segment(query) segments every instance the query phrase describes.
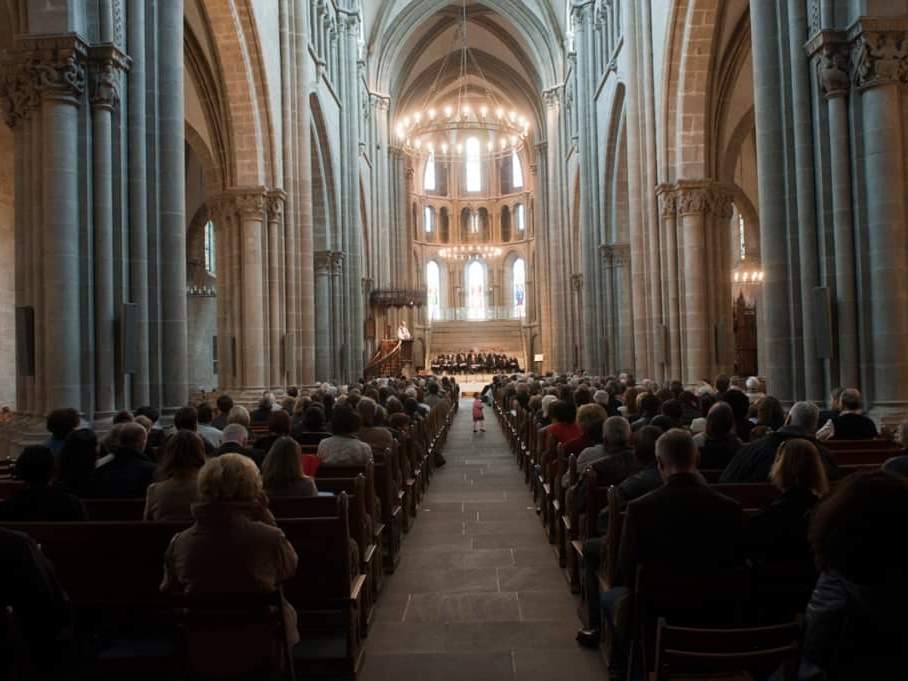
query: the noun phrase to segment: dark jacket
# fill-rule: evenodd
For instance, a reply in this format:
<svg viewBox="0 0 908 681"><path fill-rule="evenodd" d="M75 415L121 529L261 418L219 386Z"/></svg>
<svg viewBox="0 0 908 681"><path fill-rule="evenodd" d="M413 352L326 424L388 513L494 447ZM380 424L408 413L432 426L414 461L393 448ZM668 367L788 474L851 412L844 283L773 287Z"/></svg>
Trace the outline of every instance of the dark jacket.
<svg viewBox="0 0 908 681"><path fill-rule="evenodd" d="M827 571L820 574L806 611L803 647L802 678L849 681L860 679L888 679L903 678L908 667L908 627L905 623L904 611L908 603L908 591L903 580L891 585L869 586L859 585L834 572Z"/></svg>
<svg viewBox="0 0 908 681"><path fill-rule="evenodd" d="M265 453L258 449L242 447L238 443L232 442L225 442L215 451L214 456L218 456L229 453L236 453L251 458L260 469L265 457Z"/></svg>
<svg viewBox="0 0 908 681"><path fill-rule="evenodd" d="M723 472L719 483L767 482L779 446L788 439L807 439L817 446L830 480L838 480L841 476L840 471L827 450L810 434L802 428L790 426L784 426L770 435L748 444L738 451Z"/></svg>
<svg viewBox="0 0 908 681"><path fill-rule="evenodd" d="M55 485L43 486L29 486L0 504L0 520L16 522L51 522L82 521L87 519L86 511L81 501L74 495Z"/></svg>
<svg viewBox="0 0 908 681"><path fill-rule="evenodd" d="M765 508L749 518L745 524L744 539L744 550L748 556L756 559L801 560L810 560L811 552L807 537L810 514L820 499L809 490L794 488L779 496Z"/></svg>
<svg viewBox="0 0 908 681"><path fill-rule="evenodd" d="M633 584L638 563L659 562L675 567L690 566L700 569L729 564L734 560L742 514L738 502L716 492L702 481L701 477L693 473L671 475L664 485L628 504L620 543L617 573L612 586L629 586Z"/></svg>
<svg viewBox="0 0 908 681"><path fill-rule="evenodd" d="M700 455L699 468L706 470L723 470L733 458L743 445L742 441L733 433L726 437L716 438L706 437L703 445L699 447Z"/></svg>
<svg viewBox="0 0 908 681"><path fill-rule="evenodd" d="M635 461L632 449L622 448L606 447L604 457L595 461L588 467L595 471L597 480L596 486L604 486L617 485L626 479L635 469ZM588 487L584 476L576 486L575 503L576 509L580 512L585 512L588 494Z"/></svg>
<svg viewBox="0 0 908 681"><path fill-rule="evenodd" d="M847 413L832 418L834 429L833 440L859 440L872 439L878 437L878 431L873 420L861 414L853 413Z"/></svg>
<svg viewBox="0 0 908 681"><path fill-rule="evenodd" d="M650 465L635 472L627 477L617 486L619 507L623 509L628 503L662 486L663 482L661 475L655 460ZM608 505L605 505L599 512L597 519L597 528L604 534L608 531Z"/></svg>
<svg viewBox="0 0 908 681"><path fill-rule="evenodd" d="M95 470L92 493L95 498L145 498L147 489L153 480L156 465L142 453L129 449L121 447L114 452L114 458Z"/></svg>

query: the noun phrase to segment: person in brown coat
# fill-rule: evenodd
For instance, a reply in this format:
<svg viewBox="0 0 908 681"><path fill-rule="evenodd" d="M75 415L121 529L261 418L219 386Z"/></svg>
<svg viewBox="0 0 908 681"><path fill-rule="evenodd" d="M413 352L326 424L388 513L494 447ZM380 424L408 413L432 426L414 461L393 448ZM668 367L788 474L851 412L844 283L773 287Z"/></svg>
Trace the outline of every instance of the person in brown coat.
<svg viewBox="0 0 908 681"><path fill-rule="evenodd" d="M252 460L239 454L225 454L207 461L198 474L199 502L192 506L193 526L175 535L165 553L163 591L193 593L244 593L274 590L295 574L298 562L297 554L270 512L258 469ZM290 604L284 601L284 613L289 645L295 645L299 640L295 612Z"/></svg>

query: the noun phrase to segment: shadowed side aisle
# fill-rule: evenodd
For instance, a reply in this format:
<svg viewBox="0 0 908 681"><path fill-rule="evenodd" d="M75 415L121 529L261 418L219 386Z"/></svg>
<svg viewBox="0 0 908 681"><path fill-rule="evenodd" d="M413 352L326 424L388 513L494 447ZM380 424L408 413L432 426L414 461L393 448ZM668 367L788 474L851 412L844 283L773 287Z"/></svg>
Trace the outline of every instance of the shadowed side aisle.
<svg viewBox="0 0 908 681"><path fill-rule="evenodd" d="M398 681L402 679L494 681L602 680L607 675L598 653L581 649L574 640L577 623L576 604L542 530L524 482L490 409L486 409L486 433L472 434L470 403L464 400L453 425L444 453L448 465L437 471L413 529L404 541L399 569L387 580L366 645L366 655L361 677L364 681Z"/></svg>

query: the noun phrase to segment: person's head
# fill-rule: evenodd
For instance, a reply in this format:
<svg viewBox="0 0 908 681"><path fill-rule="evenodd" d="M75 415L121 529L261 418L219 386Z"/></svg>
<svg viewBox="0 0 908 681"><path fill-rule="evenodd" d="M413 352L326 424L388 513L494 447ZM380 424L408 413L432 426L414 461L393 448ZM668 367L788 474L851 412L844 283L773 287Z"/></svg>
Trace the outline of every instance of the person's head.
<svg viewBox="0 0 908 681"><path fill-rule="evenodd" d="M297 387L296 386L292 386L288 388L286 392L289 397L296 399L299 395L299 391Z"/></svg>
<svg viewBox="0 0 908 681"><path fill-rule="evenodd" d="M196 431L198 423L198 413L194 406L185 406L177 410L174 416L174 427L178 430L183 430Z"/></svg>
<svg viewBox="0 0 908 681"><path fill-rule="evenodd" d="M629 446L631 434L631 430L629 422L623 417L619 416L613 416L606 419L603 425L603 441L606 446L616 448Z"/></svg>
<svg viewBox="0 0 908 681"><path fill-rule="evenodd" d="M819 409L811 402L800 401L794 404L789 411L788 420L788 425L802 429L811 435L816 432L819 415Z"/></svg>
<svg viewBox="0 0 908 681"><path fill-rule="evenodd" d="M79 427L80 421L80 415L77 410L70 408L53 410L48 416L46 422L46 427L55 440L64 440L68 435Z"/></svg>
<svg viewBox="0 0 908 681"><path fill-rule="evenodd" d="M752 393L756 393L760 392L761 388L761 383L760 379L754 376L751 376L746 379L745 385L746 391Z"/></svg>
<svg viewBox="0 0 908 681"><path fill-rule="evenodd" d="M649 424L660 429L663 433L675 427L674 423L671 418L663 414L659 414L650 420Z"/></svg>
<svg viewBox="0 0 908 681"><path fill-rule="evenodd" d="M809 534L818 566L822 570L835 571L851 581L862 585L901 584L908 573L908 544L900 540L908 523L908 479L881 471L867 473L855 473L845 478L819 506L813 515Z"/></svg>
<svg viewBox="0 0 908 681"><path fill-rule="evenodd" d="M248 431L244 425L237 423L230 423L224 429L222 435L222 443L233 443L245 448L248 438Z"/></svg>
<svg viewBox="0 0 908 681"><path fill-rule="evenodd" d="M247 409L241 405L234 405L229 412L227 420L229 424L238 424L243 426L247 429L249 428L251 421L250 415Z"/></svg>
<svg viewBox="0 0 908 681"><path fill-rule="evenodd" d="M635 434L634 451L635 459L640 466L647 466L653 463L656 459L656 443L663 434L663 431L659 428L651 425L647 425L640 428Z"/></svg>
<svg viewBox="0 0 908 681"><path fill-rule="evenodd" d="M405 432L409 429L411 421L410 417L400 411L391 415L388 420L388 426L401 432Z"/></svg>
<svg viewBox="0 0 908 681"><path fill-rule="evenodd" d="M181 477L193 475L205 464L205 448L201 436L191 430L179 430L168 439L164 447L160 467L162 478Z"/></svg>
<svg viewBox="0 0 908 681"><path fill-rule="evenodd" d="M840 398L840 402L842 411L859 412L863 407L863 402L861 394L857 389L849 388L842 391Z"/></svg>
<svg viewBox="0 0 908 681"><path fill-rule="evenodd" d="M672 380L669 385L669 390L672 394L674 398L679 398L684 389L682 381L676 380Z"/></svg>
<svg viewBox="0 0 908 681"><path fill-rule="evenodd" d="M89 479L93 475L98 457L98 439L94 431L86 428L73 431L65 440L59 456L59 477L66 487L76 488Z"/></svg>
<svg viewBox="0 0 908 681"><path fill-rule="evenodd" d="M545 395L541 401L541 409L543 418L550 418L550 413L551 407L554 403L558 401L557 396L553 395Z"/></svg>
<svg viewBox="0 0 908 681"><path fill-rule="evenodd" d="M721 374L715 379L715 387L718 392L723 393L728 391L731 383L730 379L727 375Z"/></svg>
<svg viewBox="0 0 908 681"><path fill-rule="evenodd" d="M218 397L216 402L218 411L222 414L228 415L234 406L234 402L230 396L226 394L223 394Z"/></svg>
<svg viewBox="0 0 908 681"><path fill-rule="evenodd" d="M213 419L213 410L210 404L206 401L200 403L197 407L197 419L199 424L206 425L210 424Z"/></svg>
<svg viewBox="0 0 908 681"><path fill-rule="evenodd" d="M651 418L659 414L661 403L658 397L650 392L645 392L638 397L638 410L643 416Z"/></svg>
<svg viewBox="0 0 908 681"><path fill-rule="evenodd" d="M640 392L636 387L630 387L624 392L623 399L629 413L636 413L637 407L637 399Z"/></svg>
<svg viewBox="0 0 908 681"><path fill-rule="evenodd" d="M146 431L150 431L153 426L153 422L145 415L139 415L134 418L134 422L142 426Z"/></svg>
<svg viewBox="0 0 908 681"><path fill-rule="evenodd" d="M428 390L429 394L436 395L438 395L439 391L439 387L437 383L433 382L432 382L428 384Z"/></svg>
<svg viewBox="0 0 908 681"><path fill-rule="evenodd" d="M53 476L55 463L53 454L48 447L41 445L31 445L24 448L22 452L16 460L15 469L15 478L24 481L29 487L42 487L49 484Z"/></svg>
<svg viewBox="0 0 908 681"><path fill-rule="evenodd" d="M366 428L370 428L378 425L378 411L379 407L373 399L366 397L362 397L356 405L357 412L361 420L362 427Z"/></svg>
<svg viewBox="0 0 908 681"><path fill-rule="evenodd" d="M562 400L558 400L549 407L549 414L552 420L557 423L566 424L574 423L576 416L576 408L572 403Z"/></svg>
<svg viewBox="0 0 908 681"><path fill-rule="evenodd" d="M280 437L275 441L264 460L262 466L262 477L265 489L286 487L303 478L303 473L301 465L301 449L298 443L290 437Z"/></svg>
<svg viewBox="0 0 908 681"><path fill-rule="evenodd" d="M304 429L308 432L325 432L325 413L320 404L314 403L305 410L302 421Z"/></svg>
<svg viewBox="0 0 908 681"><path fill-rule="evenodd" d="M819 497L825 496L829 489L826 473L817 448L813 443L805 439L796 438L785 440L779 447L770 474L770 481L783 492L795 488L809 490Z"/></svg>
<svg viewBox="0 0 908 681"><path fill-rule="evenodd" d="M689 473L695 471L697 467L699 456L698 450L691 435L685 430L674 428L661 435L656 443L656 458L661 475L665 479L672 475L682 473Z"/></svg>
<svg viewBox="0 0 908 681"><path fill-rule="evenodd" d="M147 431L141 425L134 423L125 423L116 427L119 429L118 438L118 443L121 448L133 451L142 452L145 450Z"/></svg>
<svg viewBox="0 0 908 681"><path fill-rule="evenodd" d="M593 401L592 398L592 393L588 387L582 384L574 393L574 403L578 408Z"/></svg>
<svg viewBox="0 0 908 681"><path fill-rule="evenodd" d="M136 417L141 416L145 416L151 420L152 424L157 423L159 418L159 414L158 410L148 405L144 405L146 406L141 406L135 409L134 413Z"/></svg>
<svg viewBox="0 0 908 681"><path fill-rule="evenodd" d="M258 403L258 409L262 411L269 411L273 408L274 404L274 397L273 393L269 392L265 392L261 398Z"/></svg>
<svg viewBox="0 0 908 681"><path fill-rule="evenodd" d="M699 410L705 418L714 404L716 404L717 400L716 396L710 392L703 392L699 397Z"/></svg>
<svg viewBox="0 0 908 681"><path fill-rule="evenodd" d="M121 410L114 415L112 422L114 425L131 422L135 420L133 416L129 411L125 410Z"/></svg>
<svg viewBox="0 0 908 681"><path fill-rule="evenodd" d="M251 458L239 454L229 453L208 460L201 469L198 476L198 488L201 501L211 503L252 503L261 497L263 492L261 477L258 468Z"/></svg>
<svg viewBox="0 0 908 681"><path fill-rule="evenodd" d="M757 406L757 424L766 426L772 430L776 430L782 426L785 418L784 411L780 402L777 398L770 396L761 398Z"/></svg>
<svg viewBox="0 0 908 681"><path fill-rule="evenodd" d="M724 394L723 400L731 407L736 421L741 421L747 418L748 413L750 406L750 401L746 394L738 390L730 390Z"/></svg>
<svg viewBox="0 0 908 681"><path fill-rule="evenodd" d="M707 416L706 431L707 436L713 438L720 438L728 436L734 429L735 422L734 415L730 406L724 402L718 402L712 406Z"/></svg>
<svg viewBox="0 0 908 681"><path fill-rule="evenodd" d="M361 420L359 416L353 409L346 405L337 405L333 410L331 422L332 433L335 435L351 435L357 433L361 425Z"/></svg>
<svg viewBox="0 0 908 681"><path fill-rule="evenodd" d="M604 423L607 418L607 413L601 405L594 403L589 403L581 406L577 411L576 422L586 436L597 442L601 441Z"/></svg>
<svg viewBox="0 0 908 681"><path fill-rule="evenodd" d="M289 435L291 427L291 419L289 414L285 410L280 410L271 413L268 420L268 429L271 434L280 435Z"/></svg>

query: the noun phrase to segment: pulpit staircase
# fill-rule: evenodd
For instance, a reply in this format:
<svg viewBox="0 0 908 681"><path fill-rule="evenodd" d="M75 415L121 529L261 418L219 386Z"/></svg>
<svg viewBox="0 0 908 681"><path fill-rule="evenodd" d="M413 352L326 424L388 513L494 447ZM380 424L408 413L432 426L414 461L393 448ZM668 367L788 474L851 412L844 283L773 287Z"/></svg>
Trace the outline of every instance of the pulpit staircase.
<svg viewBox="0 0 908 681"><path fill-rule="evenodd" d="M371 358L365 369L365 378L370 379L378 377L395 377L401 374L405 364L403 353L404 342L399 340L382 340L378 348Z"/></svg>

